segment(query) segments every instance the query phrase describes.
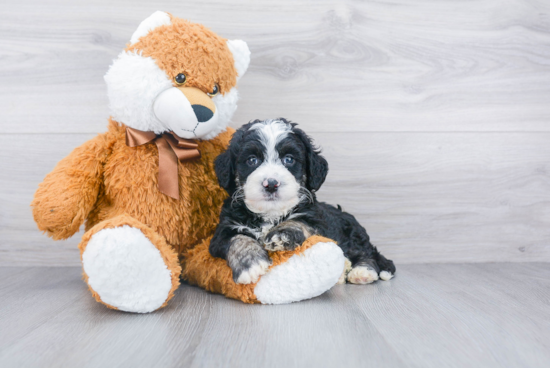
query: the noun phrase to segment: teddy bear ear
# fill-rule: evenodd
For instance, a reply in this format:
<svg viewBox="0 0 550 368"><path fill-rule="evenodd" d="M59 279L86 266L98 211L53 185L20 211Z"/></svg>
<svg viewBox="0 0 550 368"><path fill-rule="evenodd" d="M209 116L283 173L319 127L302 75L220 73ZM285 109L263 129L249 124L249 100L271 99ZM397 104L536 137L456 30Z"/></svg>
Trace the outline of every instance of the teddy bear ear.
<svg viewBox="0 0 550 368"><path fill-rule="evenodd" d="M237 80L241 78L245 73L248 68L250 61L250 51L245 41L239 40L228 40L227 43L229 49L232 52L235 64L235 67L238 73Z"/></svg>
<svg viewBox="0 0 550 368"><path fill-rule="evenodd" d="M152 30L160 26L165 25L170 25L171 23L170 15L168 13L160 11L156 11L146 19L142 21L136 30L131 37L130 44L133 44L139 41L140 38L148 34Z"/></svg>

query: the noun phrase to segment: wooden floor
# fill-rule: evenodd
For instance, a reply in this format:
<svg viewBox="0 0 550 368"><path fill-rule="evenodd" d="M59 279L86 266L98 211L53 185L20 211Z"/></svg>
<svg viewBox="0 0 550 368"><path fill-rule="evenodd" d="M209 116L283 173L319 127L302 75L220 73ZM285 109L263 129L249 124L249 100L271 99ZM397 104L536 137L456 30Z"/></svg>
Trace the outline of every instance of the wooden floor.
<svg viewBox="0 0 550 368"><path fill-rule="evenodd" d="M550 263L488 263L484 264L460 264L400 265L396 279L367 286L339 285L321 297L296 304L277 306L246 305L184 284L167 308L153 314L139 315L108 310L93 300L81 280L79 268L0 268L0 367L119 367L348 367L550 367Z"/></svg>

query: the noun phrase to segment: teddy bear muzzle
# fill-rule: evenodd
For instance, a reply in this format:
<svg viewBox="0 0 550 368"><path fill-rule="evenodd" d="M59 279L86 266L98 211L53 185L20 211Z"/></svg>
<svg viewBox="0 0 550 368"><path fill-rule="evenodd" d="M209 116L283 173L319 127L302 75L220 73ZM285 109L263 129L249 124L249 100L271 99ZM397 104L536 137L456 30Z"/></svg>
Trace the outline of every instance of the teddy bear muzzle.
<svg viewBox="0 0 550 368"><path fill-rule="evenodd" d="M153 108L157 119L163 123L167 129L171 130L180 137L189 139L200 138L208 133L217 125L218 115L216 107L211 98L205 93L199 89L194 87L172 87L160 93L155 100Z"/></svg>

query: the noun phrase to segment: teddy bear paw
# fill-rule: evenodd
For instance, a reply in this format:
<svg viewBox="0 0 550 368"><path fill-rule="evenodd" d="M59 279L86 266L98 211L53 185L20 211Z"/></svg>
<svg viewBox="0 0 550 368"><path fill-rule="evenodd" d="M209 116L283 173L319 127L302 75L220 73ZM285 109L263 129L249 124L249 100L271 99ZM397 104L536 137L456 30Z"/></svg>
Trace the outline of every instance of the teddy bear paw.
<svg viewBox="0 0 550 368"><path fill-rule="evenodd" d="M337 283L344 269L345 263L345 258L340 247L332 242L319 242L302 253L293 255L288 261L272 268L266 275L262 276L255 288L254 293L261 304L284 304L309 299L320 295L328 290Z"/></svg>
<svg viewBox="0 0 550 368"><path fill-rule="evenodd" d="M139 229L125 225L120 227L103 229L93 235L82 255L83 269L88 278L88 284L93 291L98 294L102 302L119 310L130 312L145 313L154 311L163 305L167 299L172 287L171 273L164 261L159 251Z"/></svg>

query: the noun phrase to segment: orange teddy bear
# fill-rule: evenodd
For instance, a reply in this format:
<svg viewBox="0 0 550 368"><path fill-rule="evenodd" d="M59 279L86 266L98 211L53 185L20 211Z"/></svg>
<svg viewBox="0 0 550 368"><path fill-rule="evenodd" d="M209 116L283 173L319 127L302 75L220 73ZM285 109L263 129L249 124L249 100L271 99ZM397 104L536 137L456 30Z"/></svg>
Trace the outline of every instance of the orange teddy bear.
<svg viewBox="0 0 550 368"><path fill-rule="evenodd" d="M270 253L273 263L268 273L254 284L235 284L226 261L211 257L208 250L209 241L217 224L221 205L227 194L218 184L213 165L215 157L225 150L233 132L227 125L237 106L237 81L248 68L250 53L245 42L238 40L225 40L203 26L180 19L163 12L156 12L140 24L126 48L113 63L105 76L111 112L108 131L83 144L62 160L40 185L32 202L34 218L39 228L55 239L65 239L76 233L84 222L86 231L79 246L83 265L83 275L95 299L111 308L138 313L151 312L166 305L179 285L180 277L190 283L247 303L287 303L317 296L336 284L344 268L344 257L339 247L328 239L313 236L295 251Z"/></svg>

